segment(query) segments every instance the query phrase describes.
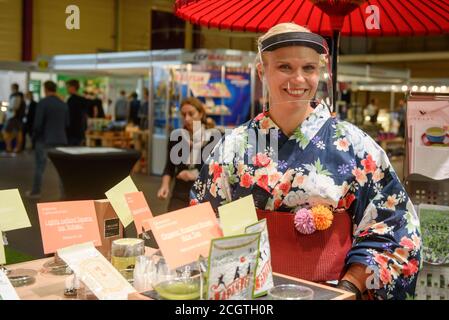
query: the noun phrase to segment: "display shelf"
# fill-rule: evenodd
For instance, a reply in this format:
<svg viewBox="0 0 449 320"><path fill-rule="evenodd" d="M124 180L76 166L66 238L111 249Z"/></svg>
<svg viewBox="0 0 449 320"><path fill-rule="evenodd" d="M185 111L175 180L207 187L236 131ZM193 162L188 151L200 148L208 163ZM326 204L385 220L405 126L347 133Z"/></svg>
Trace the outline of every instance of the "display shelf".
<svg viewBox="0 0 449 320"><path fill-rule="evenodd" d="M405 126L407 128L405 141L408 142L405 149L404 182L405 188L411 201L416 207L421 204L442 205L449 206L449 176L447 179L437 180L415 173L410 174L410 145L411 137L408 136L409 130L408 131L407 115ZM449 300L449 265L435 265L424 262L423 267L419 274L416 287L415 295L415 299L422 300ZM449 96L424 94L414 95L409 94L408 101L421 101L421 102L437 100L449 100ZM430 154L427 164L432 167L432 158Z"/></svg>
<svg viewBox="0 0 449 320"><path fill-rule="evenodd" d="M214 98L228 98L230 97L230 93L228 89L224 83L218 82L213 82L215 83L201 84L192 84L191 86L191 90L193 94L195 97Z"/></svg>
<svg viewBox="0 0 449 320"><path fill-rule="evenodd" d="M225 111L224 110L222 111L206 111L206 115L211 116L227 116L231 115L231 112L229 110Z"/></svg>
<svg viewBox="0 0 449 320"><path fill-rule="evenodd" d="M417 282L416 291L416 300L449 300L449 265L433 265L424 263L423 269L419 274Z"/></svg>

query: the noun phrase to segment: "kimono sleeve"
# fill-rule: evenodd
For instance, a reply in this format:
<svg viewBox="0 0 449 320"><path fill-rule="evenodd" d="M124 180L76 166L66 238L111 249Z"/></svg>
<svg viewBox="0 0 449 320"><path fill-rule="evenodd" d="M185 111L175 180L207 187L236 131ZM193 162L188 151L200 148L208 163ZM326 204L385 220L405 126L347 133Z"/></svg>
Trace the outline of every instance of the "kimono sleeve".
<svg viewBox="0 0 449 320"><path fill-rule="evenodd" d="M223 138L214 148L212 152L200 170L199 175L190 192L190 205L193 205L204 202L210 202L214 210L217 212L219 206L231 201L231 192L230 177L235 175L234 171L233 158L226 159L225 148L228 142Z"/></svg>
<svg viewBox="0 0 449 320"><path fill-rule="evenodd" d="M367 149L363 158L356 157L355 166L352 172L355 176L354 191L356 200L353 205L354 239L353 246L346 259L346 265L357 263L367 265L367 273L371 273L367 281L368 294L374 299L405 299L412 298L414 294L418 272L421 265L421 239L417 214L404 188L400 182L384 151L372 140L372 147Z"/></svg>

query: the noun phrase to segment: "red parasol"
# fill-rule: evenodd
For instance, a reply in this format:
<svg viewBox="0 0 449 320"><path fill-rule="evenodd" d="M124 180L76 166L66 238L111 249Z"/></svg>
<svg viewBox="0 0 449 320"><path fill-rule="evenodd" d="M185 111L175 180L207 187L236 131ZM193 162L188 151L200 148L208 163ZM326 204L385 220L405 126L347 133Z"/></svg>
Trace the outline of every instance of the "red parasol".
<svg viewBox="0 0 449 320"><path fill-rule="evenodd" d="M292 22L307 27L313 32L326 36L333 36L332 54L333 58L332 66L334 86L334 92L336 87L336 60L340 34L347 36L410 36L440 34L449 33L449 0L444 0L176 0L175 14L184 19L196 24L212 27L235 30L257 32L265 32L274 25L283 22Z"/></svg>
<svg viewBox="0 0 449 320"><path fill-rule="evenodd" d="M257 32L265 32L271 27L282 22L293 22L307 27L313 32L330 37L335 29L339 29L344 36L401 36L408 35L413 36L449 33L449 0L443 0L286 0L176 0L175 14L184 19L196 24L212 27L235 30ZM379 24L375 24L377 17Z"/></svg>

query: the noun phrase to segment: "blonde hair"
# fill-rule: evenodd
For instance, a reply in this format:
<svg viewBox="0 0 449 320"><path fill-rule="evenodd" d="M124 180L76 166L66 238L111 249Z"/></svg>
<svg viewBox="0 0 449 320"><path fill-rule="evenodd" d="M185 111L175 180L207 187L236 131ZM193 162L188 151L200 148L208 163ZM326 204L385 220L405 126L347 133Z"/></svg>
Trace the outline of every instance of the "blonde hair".
<svg viewBox="0 0 449 320"><path fill-rule="evenodd" d="M258 50L255 63L257 67L261 66L263 71L264 60L263 62L261 48L262 50L262 42L271 37L275 35L287 33L292 32L303 32L312 33L308 28L301 26L291 22L277 24L272 27L264 34L257 39L257 44ZM268 109L267 102L269 99L268 89L265 78L263 76L262 83L262 93L264 101L263 107L264 111ZM325 54L319 54L319 66L322 67L326 66L328 59Z"/></svg>
<svg viewBox="0 0 449 320"><path fill-rule="evenodd" d="M264 34L257 39L258 52L256 58L256 63L261 63L262 61L261 52L262 42L267 39L275 35L280 34L291 32L307 32L311 33L312 32L308 29L302 26L298 25L294 23L289 22L287 23L281 23L276 25L272 27Z"/></svg>

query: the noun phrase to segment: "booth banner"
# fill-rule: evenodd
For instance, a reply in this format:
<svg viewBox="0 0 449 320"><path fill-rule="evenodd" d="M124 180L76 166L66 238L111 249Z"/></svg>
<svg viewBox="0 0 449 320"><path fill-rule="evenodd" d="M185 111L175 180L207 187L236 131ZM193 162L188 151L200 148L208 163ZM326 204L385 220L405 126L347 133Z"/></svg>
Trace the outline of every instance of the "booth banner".
<svg viewBox="0 0 449 320"><path fill-rule="evenodd" d="M209 83L194 83L190 84L190 87L194 96L198 97L215 98L229 98L231 95L228 89L225 84L218 82L207 84Z"/></svg>
<svg viewBox="0 0 449 320"><path fill-rule="evenodd" d="M208 83L210 78L210 73L208 72L203 72L191 71L192 72L183 71L185 72L175 71L174 76L175 74L175 81L184 85L188 84L192 85L194 84L198 84L203 85Z"/></svg>
<svg viewBox="0 0 449 320"><path fill-rule="evenodd" d="M61 74L57 74L57 93L65 98L69 96L66 85L67 81L75 78L79 81L80 85L79 91L81 92L85 91L92 92L102 97L106 91L107 83L107 77L86 76L78 75L76 77L72 75Z"/></svg>
<svg viewBox="0 0 449 320"><path fill-rule="evenodd" d="M432 179L440 180L449 178L449 101L432 100L427 101L419 100L412 100L408 101L407 106L408 145L409 159L409 174L417 173ZM431 159L428 158L431 154Z"/></svg>
<svg viewBox="0 0 449 320"><path fill-rule="evenodd" d="M260 233L249 234L213 239L211 243L209 258L209 265L207 279L207 300L251 300L254 284L255 271L257 267L257 262L259 251Z"/></svg>
<svg viewBox="0 0 449 320"><path fill-rule="evenodd" d="M274 285L271 262L271 253L270 249L269 236L267 226L267 219L262 219L256 223L246 228L246 233L253 233L260 232L261 236L260 241L259 252L257 264L255 283L253 293L253 298L259 297L265 295Z"/></svg>
<svg viewBox="0 0 449 320"><path fill-rule="evenodd" d="M214 98L215 105L221 105L222 103L230 109L231 115L225 117L225 125L236 126L245 122L249 119L251 104L251 76L250 72L238 71L232 71L226 70L224 84L229 92L229 96L221 98ZM210 83L221 82L221 71L211 71Z"/></svg>
<svg viewBox="0 0 449 320"><path fill-rule="evenodd" d="M124 277L119 272L93 245L93 243L83 243L85 244L76 245L66 248L58 250L59 257L64 260L67 264L74 272L80 281L86 285L99 300L128 300L128 294L137 292Z"/></svg>
<svg viewBox="0 0 449 320"><path fill-rule="evenodd" d="M0 300L20 300L19 296L17 294L16 290L15 290L6 274L1 269L0 272Z"/></svg>

